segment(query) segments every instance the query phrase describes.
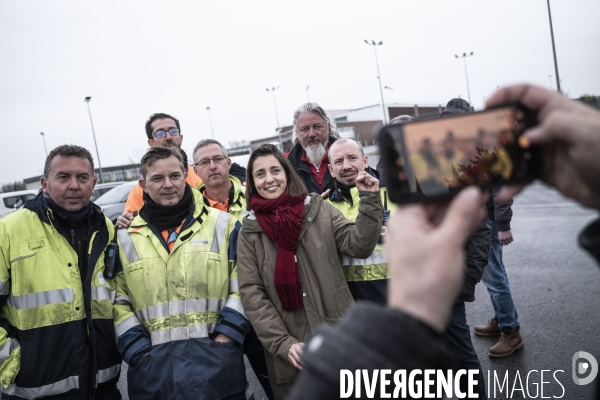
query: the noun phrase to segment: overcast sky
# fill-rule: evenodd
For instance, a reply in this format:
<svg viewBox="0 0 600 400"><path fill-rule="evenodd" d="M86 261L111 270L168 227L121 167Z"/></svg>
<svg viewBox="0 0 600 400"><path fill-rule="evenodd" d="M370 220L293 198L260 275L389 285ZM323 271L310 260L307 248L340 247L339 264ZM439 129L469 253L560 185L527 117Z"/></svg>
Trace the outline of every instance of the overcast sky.
<svg viewBox="0 0 600 400"><path fill-rule="evenodd" d="M478 109L497 86L529 81L549 88L549 74L556 89L546 0L460 1L247 1L46 1L0 0L0 119L5 137L0 148L0 182L10 182L41 174L45 156L40 132L44 132L48 150L65 143L85 146L96 156L85 96L92 96L90 106L103 167L137 162L147 145L143 126L150 113L165 112L180 118L184 138L183 146L189 153L197 141L211 136L207 107L211 107L215 137L227 145L229 141L260 138L274 133L276 120L272 94L265 91L266 87L281 86L276 95L280 124L290 124L294 109L307 100L307 84L311 101L316 101L327 109L360 107L380 102L373 46L366 46L364 39L384 41L377 49L382 83L394 90L384 90L385 102L443 104L453 97L467 98L464 64L453 55L473 51L475 56L467 58L471 102ZM551 0L559 71L564 92L573 98L585 93L600 95L600 0Z"/></svg>

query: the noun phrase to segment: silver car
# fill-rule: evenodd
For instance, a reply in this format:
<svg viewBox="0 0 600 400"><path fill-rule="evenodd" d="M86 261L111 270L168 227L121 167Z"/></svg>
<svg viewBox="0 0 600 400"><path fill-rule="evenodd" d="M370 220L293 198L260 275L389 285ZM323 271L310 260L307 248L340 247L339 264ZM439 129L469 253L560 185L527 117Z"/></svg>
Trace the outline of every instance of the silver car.
<svg viewBox="0 0 600 400"><path fill-rule="evenodd" d="M104 214L114 223L115 223L118 217L123 213L126 201L130 192L134 186L138 184L138 181L131 181L115 187L99 197L94 203L101 207Z"/></svg>

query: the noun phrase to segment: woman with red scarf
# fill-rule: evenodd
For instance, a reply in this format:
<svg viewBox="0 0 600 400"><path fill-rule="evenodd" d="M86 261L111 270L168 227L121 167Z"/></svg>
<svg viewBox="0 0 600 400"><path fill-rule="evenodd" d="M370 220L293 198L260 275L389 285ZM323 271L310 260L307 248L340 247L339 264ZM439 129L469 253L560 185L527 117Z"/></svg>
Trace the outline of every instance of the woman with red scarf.
<svg viewBox="0 0 600 400"><path fill-rule="evenodd" d="M303 365L301 358L304 337L323 322L336 322L342 318L353 300L343 275L340 253L357 258L366 258L372 253L380 236L383 208L380 200L378 179L360 171L356 183L361 198L358 217L355 222L350 221L317 194L308 195L305 186L285 156L274 145L264 145L254 150L250 157L247 172L247 207L250 213L244 220L238 243L238 279L244 310L265 348L269 377L275 398L284 400Z"/></svg>

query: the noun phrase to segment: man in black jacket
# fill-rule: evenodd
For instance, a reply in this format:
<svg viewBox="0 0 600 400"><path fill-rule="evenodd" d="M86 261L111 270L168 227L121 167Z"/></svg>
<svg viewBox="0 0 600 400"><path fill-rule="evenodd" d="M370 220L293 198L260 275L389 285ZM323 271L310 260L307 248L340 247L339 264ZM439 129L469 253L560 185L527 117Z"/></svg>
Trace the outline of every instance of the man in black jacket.
<svg viewBox="0 0 600 400"><path fill-rule="evenodd" d="M475 286L481 279L484 273L484 269L488 262L488 253L490 245L490 227L487 220L480 223L467 242L465 247L466 255L466 269L462 289L452 309L450 320L446 329L446 335L448 340L447 349L456 354L458 362L456 369L470 369L479 370L477 390L481 399L486 397L485 383L479 359L472 343L469 326L466 319L465 302L474 302ZM470 112L471 108L468 102L463 99L456 98L450 100L441 115L442 117ZM460 380L460 385L463 391L467 389L468 381L467 376L463 376ZM477 205L477 209L484 210L483 203Z"/></svg>
<svg viewBox="0 0 600 400"><path fill-rule="evenodd" d="M88 150L75 145L62 145L52 150L47 157L41 182L42 188L36 198L26 202L24 208L0 220L0 397L6 400L43 398L54 399L82 399L112 400L121 398L116 385L120 375L121 359L117 351L113 324L112 305L116 289L113 281L105 273L107 248L115 235L114 229L99 207L90 202L96 182L92 156Z"/></svg>
<svg viewBox="0 0 600 400"><path fill-rule="evenodd" d="M402 207L390 218L387 238L390 274L390 287L387 308L366 303L355 306L340 325L324 328L307 343L303 358L305 370L300 376L289 399L320 398L338 398L340 393L340 370L372 369L445 369L453 364L453 356L443 351L443 332L449 317L453 302L459 290L464 269L462 249L472 230L483 217L483 213L476 214L471 211L483 198L477 189L468 188L454 199L444 217L440 216L444 209L414 205ZM543 146L546 173L543 179L567 196L588 207L600 210L600 151L600 113L586 106L567 99L560 94L526 84L502 89L489 99L488 106L519 103L538 113L540 124L526 133L532 143ZM600 218L584 229L579 238L579 244L600 262ZM499 193L499 199L509 200L523 187L510 187ZM360 349L359 353L348 349Z"/></svg>
<svg viewBox="0 0 600 400"><path fill-rule="evenodd" d="M316 103L305 103L294 112L294 137L295 145L289 153L288 158L303 181L309 193L317 193L322 194L333 189L334 181L328 169L328 147L337 139L337 133L324 109Z"/></svg>

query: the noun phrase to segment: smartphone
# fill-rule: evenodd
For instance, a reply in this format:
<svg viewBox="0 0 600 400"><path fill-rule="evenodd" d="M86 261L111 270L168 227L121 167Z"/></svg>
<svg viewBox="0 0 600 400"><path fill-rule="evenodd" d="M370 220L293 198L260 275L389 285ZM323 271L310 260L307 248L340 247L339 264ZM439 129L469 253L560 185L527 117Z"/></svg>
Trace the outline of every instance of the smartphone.
<svg viewBox="0 0 600 400"><path fill-rule="evenodd" d="M537 125L537 117L534 113L519 105L508 105L477 112L384 126L378 134L382 163L387 181L390 200L397 204L434 201L451 198L467 185L479 185L483 190L506 184L526 183L542 176L543 167L540 148L532 145L523 133L530 127Z"/></svg>

